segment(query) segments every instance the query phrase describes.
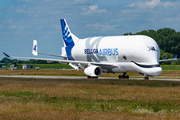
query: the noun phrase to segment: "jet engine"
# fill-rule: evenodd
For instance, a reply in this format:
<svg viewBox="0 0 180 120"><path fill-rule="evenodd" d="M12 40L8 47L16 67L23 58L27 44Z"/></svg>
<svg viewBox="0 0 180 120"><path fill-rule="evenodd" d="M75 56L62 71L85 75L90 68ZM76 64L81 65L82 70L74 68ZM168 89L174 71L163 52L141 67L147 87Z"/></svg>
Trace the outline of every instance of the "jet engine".
<svg viewBox="0 0 180 120"><path fill-rule="evenodd" d="M97 77L101 75L102 73L102 68L98 66L90 66L86 68L85 67L84 73L89 76L93 77Z"/></svg>

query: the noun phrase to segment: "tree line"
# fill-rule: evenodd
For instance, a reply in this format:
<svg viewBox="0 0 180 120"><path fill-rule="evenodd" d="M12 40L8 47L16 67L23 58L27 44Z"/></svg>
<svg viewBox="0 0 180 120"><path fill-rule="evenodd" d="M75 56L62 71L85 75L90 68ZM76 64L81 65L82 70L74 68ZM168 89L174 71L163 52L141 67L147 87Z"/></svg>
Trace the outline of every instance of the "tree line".
<svg viewBox="0 0 180 120"><path fill-rule="evenodd" d="M43 60L31 60L33 59L29 60L23 60L11 59L4 57L6 58L3 58L0 62L1 63L5 63L18 64L56 64L60 62L54 62L48 63L47 61Z"/></svg>

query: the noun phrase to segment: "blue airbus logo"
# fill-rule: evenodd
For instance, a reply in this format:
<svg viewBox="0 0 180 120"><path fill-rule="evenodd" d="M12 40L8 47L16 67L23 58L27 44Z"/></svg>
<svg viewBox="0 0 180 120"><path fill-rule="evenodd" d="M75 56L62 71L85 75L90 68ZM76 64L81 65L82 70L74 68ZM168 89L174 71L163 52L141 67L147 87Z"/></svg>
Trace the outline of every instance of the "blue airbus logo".
<svg viewBox="0 0 180 120"><path fill-rule="evenodd" d="M147 46L149 49L149 51L159 51L154 48L156 47L151 46L151 47Z"/></svg>
<svg viewBox="0 0 180 120"><path fill-rule="evenodd" d="M36 52L36 47L37 47L35 44L34 49Z"/></svg>
<svg viewBox="0 0 180 120"><path fill-rule="evenodd" d="M99 54L99 56L118 56L119 55L118 48L105 48L101 49L97 50L99 49L84 49L84 53L87 54Z"/></svg>

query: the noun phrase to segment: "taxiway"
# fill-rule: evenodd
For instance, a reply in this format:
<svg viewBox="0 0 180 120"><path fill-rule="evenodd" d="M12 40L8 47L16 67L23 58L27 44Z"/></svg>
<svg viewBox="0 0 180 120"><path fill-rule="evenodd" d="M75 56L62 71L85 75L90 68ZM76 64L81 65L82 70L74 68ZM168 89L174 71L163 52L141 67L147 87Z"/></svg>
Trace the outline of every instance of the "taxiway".
<svg viewBox="0 0 180 120"><path fill-rule="evenodd" d="M44 79L87 79L87 77L75 76L32 76L18 75L0 75L0 77L13 78L29 78ZM165 81L180 81L180 79L163 79L151 78L149 80ZM98 79L117 79L119 78L113 77L98 77ZM144 80L144 78L129 78L129 80Z"/></svg>

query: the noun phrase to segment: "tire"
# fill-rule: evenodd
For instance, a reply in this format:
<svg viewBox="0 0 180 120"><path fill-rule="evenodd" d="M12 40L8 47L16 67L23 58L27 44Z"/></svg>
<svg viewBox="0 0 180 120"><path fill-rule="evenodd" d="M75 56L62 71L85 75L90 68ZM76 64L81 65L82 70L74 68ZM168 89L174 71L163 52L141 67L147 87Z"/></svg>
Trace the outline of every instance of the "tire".
<svg viewBox="0 0 180 120"><path fill-rule="evenodd" d="M122 78L120 74L118 77L120 80Z"/></svg>
<svg viewBox="0 0 180 120"><path fill-rule="evenodd" d="M91 79L91 76L87 76L88 79Z"/></svg>
<svg viewBox="0 0 180 120"><path fill-rule="evenodd" d="M147 77L144 77L145 80L149 80L149 77L145 76Z"/></svg>
<svg viewBox="0 0 180 120"><path fill-rule="evenodd" d="M98 77L87 76L87 79L98 79Z"/></svg>

